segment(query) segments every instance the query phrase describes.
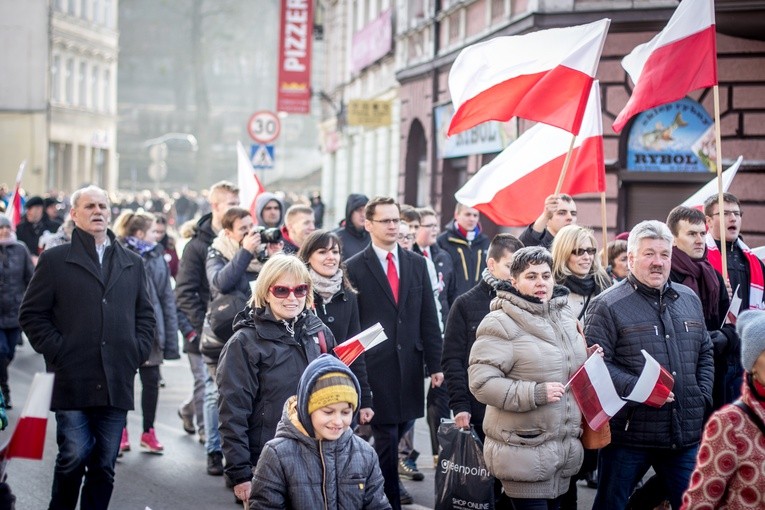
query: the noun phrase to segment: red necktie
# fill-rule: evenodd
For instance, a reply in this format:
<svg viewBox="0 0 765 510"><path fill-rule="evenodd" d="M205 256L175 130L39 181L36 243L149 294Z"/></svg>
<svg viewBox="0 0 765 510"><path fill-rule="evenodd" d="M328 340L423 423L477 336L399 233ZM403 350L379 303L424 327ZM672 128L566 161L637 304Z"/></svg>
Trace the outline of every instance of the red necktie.
<svg viewBox="0 0 765 510"><path fill-rule="evenodd" d="M387 255L387 276L394 298L395 302L398 303L399 279L394 262L393 258L393 254L389 252Z"/></svg>
<svg viewBox="0 0 765 510"><path fill-rule="evenodd" d="M427 248L422 250L422 253L425 258L429 258L429 256Z"/></svg>

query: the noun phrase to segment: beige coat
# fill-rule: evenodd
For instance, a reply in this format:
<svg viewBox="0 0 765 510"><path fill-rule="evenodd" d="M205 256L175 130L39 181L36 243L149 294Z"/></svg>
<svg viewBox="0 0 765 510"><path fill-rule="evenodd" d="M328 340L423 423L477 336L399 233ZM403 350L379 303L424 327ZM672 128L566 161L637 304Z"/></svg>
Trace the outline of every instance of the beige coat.
<svg viewBox="0 0 765 510"><path fill-rule="evenodd" d="M575 319L567 305L567 290L557 285L552 299L546 304L530 302L513 292L500 290L491 306L492 311L481 323L477 332L477 339L471 350L468 369L470 390L479 401L487 405L483 426L486 435L484 454L488 468L503 484L505 491L510 497L553 499L568 491L570 478L579 470L583 457L581 442L581 413L570 391L557 403L546 404L545 382L559 382L565 384L587 358L584 340L578 332Z"/></svg>

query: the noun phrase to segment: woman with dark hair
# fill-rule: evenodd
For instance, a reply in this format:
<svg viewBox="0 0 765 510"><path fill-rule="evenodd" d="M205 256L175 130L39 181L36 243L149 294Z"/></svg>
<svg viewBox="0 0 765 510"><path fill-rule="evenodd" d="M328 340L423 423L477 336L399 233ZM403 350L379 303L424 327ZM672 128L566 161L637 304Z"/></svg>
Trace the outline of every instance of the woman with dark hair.
<svg viewBox="0 0 765 510"><path fill-rule="evenodd" d="M341 259L342 244L337 234L326 230L316 230L307 237L297 255L307 266L314 288L314 312L331 330L338 344L343 342L360 332L359 315L356 292L347 279ZM361 385L362 390L359 417L359 424L369 423L373 416L371 390L367 382L365 361L363 353L351 366Z"/></svg>
<svg viewBox="0 0 765 510"><path fill-rule="evenodd" d="M615 284L616 283L626 278L629 272L627 261L628 256L627 251L627 241L617 239L607 243L607 259L608 265L606 270L612 278Z"/></svg>
<svg viewBox="0 0 765 510"><path fill-rule="evenodd" d="M489 313L480 324L470 355L468 372L470 389L478 401L487 405L483 425L485 433L484 454L488 469L502 483L516 510L558 510L562 495L568 491L570 479L578 472L582 463L583 451L580 439L582 414L572 394L564 386L585 361L588 355L601 349L596 345L587 349L567 302L568 289L554 283L551 266L553 257L543 247L527 247L516 251L510 271L510 281L500 281Z"/></svg>
<svg viewBox="0 0 765 510"><path fill-rule="evenodd" d="M142 386L141 402L143 418L143 431L140 441L141 447L151 453L162 454L165 448L157 439L154 427L160 386L160 366L170 343L175 343L177 352L177 338L178 324L176 303L171 283L169 269L163 257L163 248L156 242L155 219L152 214L140 211L136 212L128 209L123 211L115 222L114 229L119 241L128 249L139 255L143 259L148 281L147 288L156 319L155 340L148 361L138 368ZM124 428L119 453L130 450L127 428Z"/></svg>
<svg viewBox="0 0 765 510"><path fill-rule="evenodd" d="M162 245L164 252L164 258L168 264L171 276L175 278L179 268L179 258L176 249L176 240L168 232L168 224L167 217L161 213L156 213L155 217L156 221L157 242Z"/></svg>

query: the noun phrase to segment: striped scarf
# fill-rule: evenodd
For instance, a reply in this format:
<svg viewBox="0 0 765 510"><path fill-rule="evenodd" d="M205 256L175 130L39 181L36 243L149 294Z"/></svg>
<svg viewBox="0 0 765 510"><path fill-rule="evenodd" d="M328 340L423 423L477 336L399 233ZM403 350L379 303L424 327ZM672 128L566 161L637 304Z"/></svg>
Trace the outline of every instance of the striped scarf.
<svg viewBox="0 0 765 510"><path fill-rule="evenodd" d="M749 309L764 309L765 305L763 302L765 283L765 279L763 275L762 266L758 258L740 238L734 242L743 252L748 262L750 278ZM717 272L722 274L722 255L713 238L708 232L705 239L708 250L707 255L707 259Z"/></svg>

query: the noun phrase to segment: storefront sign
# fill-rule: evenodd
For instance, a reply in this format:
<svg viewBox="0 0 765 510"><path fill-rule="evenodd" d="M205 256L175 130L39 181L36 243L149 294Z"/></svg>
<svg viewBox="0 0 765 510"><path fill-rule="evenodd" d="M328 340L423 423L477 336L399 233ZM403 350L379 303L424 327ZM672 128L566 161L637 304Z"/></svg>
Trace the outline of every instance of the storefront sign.
<svg viewBox="0 0 765 510"><path fill-rule="evenodd" d="M436 139L438 154L441 159L460 157L475 154L499 153L511 142L517 138L517 122L513 119L507 123L493 122L483 123L473 128L450 137L446 135L454 110L452 103L436 107L434 111L436 127Z"/></svg>
<svg viewBox="0 0 765 510"><path fill-rule="evenodd" d="M361 70L375 62L391 52L392 48L392 22L391 9L382 12L378 18L374 20L357 32L353 34L352 38L351 55L351 70L352 74L358 74Z"/></svg>
<svg viewBox="0 0 765 510"><path fill-rule="evenodd" d="M678 172L714 172L715 149L713 120L702 106L694 100L686 98L679 101L654 108L641 113L637 117L631 128L628 139L627 161L626 168L631 171Z"/></svg>
<svg viewBox="0 0 765 510"><path fill-rule="evenodd" d="M281 0L280 35L278 61L277 110L290 113L305 114L310 112L311 88L310 78L311 74L311 60L313 21L313 0Z"/></svg>
<svg viewBox="0 0 765 510"><path fill-rule="evenodd" d="M355 99L349 101L347 113L347 124L350 126L361 126L373 128L391 125L391 101L371 100L363 100Z"/></svg>

